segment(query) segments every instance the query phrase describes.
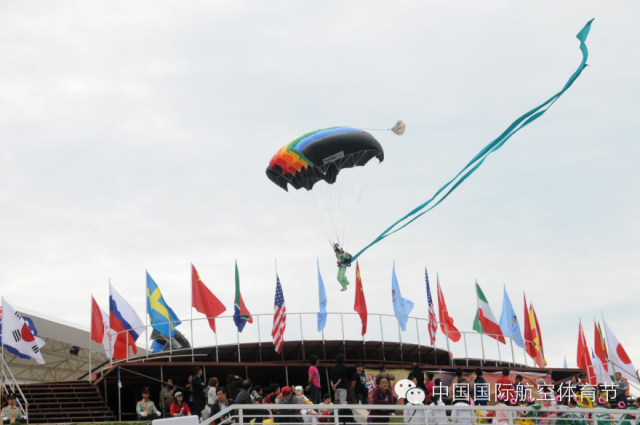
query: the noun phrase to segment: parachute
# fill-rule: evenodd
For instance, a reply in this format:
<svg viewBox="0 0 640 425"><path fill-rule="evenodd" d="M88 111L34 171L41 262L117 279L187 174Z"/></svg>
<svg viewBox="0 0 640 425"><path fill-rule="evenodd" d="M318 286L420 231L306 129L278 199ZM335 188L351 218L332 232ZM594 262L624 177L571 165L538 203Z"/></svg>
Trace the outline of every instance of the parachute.
<svg viewBox="0 0 640 425"><path fill-rule="evenodd" d="M292 194L317 221L332 245L338 243L343 246L347 243L361 197L376 171L377 167L384 159L384 152L380 143L369 133L361 129L340 126L318 130L305 134L282 147L272 158L266 170L267 177L275 184L284 190ZM296 190L290 192L289 186Z"/></svg>

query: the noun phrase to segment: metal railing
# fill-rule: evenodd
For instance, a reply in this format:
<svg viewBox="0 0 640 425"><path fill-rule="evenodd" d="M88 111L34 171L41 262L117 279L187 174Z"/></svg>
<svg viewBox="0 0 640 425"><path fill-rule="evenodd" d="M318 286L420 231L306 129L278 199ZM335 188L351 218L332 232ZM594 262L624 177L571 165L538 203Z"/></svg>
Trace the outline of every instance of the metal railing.
<svg viewBox="0 0 640 425"><path fill-rule="evenodd" d="M636 411L629 411L621 409L593 408L571 408L564 406L534 408L527 406L470 406L466 404L446 405L411 405L379 404L375 405L307 404L286 404L240 405L234 404L205 420L200 425L208 425L215 422L221 425L234 424L248 424L252 418L257 418L255 424L267 419L276 424L289 422L340 424L393 423L439 425L451 422L468 425L486 423L510 425L555 425L556 421L569 420L576 421L575 415L581 416L580 420L596 424L620 424L624 421L630 425L638 425L640 417L632 417ZM288 410L288 414L273 413L270 409ZM300 414L291 412L300 410Z"/></svg>
<svg viewBox="0 0 640 425"><path fill-rule="evenodd" d="M457 343L446 337L447 327L437 323L437 340L433 345L425 343L429 340L429 319L408 316L406 331L402 331L395 316L391 314L369 314L367 333L361 336L361 323L358 313L328 313L326 328L317 332L317 313L291 313L287 312L287 326L284 337L285 341L296 341L302 343L312 340L323 341L345 341L380 342L383 348L385 342L399 343L401 352L403 344L415 344L419 347L427 347L450 352L464 353L463 361L467 364L470 358L480 359L481 365L493 362L504 362L516 365L535 366L535 362L528 357L525 348L520 348L519 344L525 346L525 342L536 343L505 336L506 344L502 344L495 338L489 340L485 337L497 337L496 335L465 331L459 331L461 338ZM174 348L174 344L169 343L168 355L174 358L174 353L179 356L190 357L194 360L197 354L193 351L197 348L211 347L216 349L216 362L218 358L218 346L237 345L238 361L242 362L241 344L252 342L261 346L264 341L271 341L272 314L253 314L254 325L247 324L243 333L238 332L231 315L212 318L216 324L217 333L213 333L208 326L207 317L181 320L183 326L189 325L189 337L183 332L184 337L190 344L191 348ZM126 361L145 359L149 356L149 335L153 328L151 324L133 329L137 334L144 337L145 354L132 356L128 348ZM124 340L129 344L130 332L122 331L117 334L125 334ZM449 363L454 365L454 358L451 354ZM170 325L169 321L154 326ZM105 351L91 349L89 353ZM196 345L196 335L200 344Z"/></svg>
<svg viewBox="0 0 640 425"><path fill-rule="evenodd" d="M29 404L20 387L17 380L16 380L4 358L4 353L0 358L2 363L1 368L1 377L0 377L2 397L0 399L5 398L11 392L16 393L16 388L19 395L19 399L18 397L17 400L20 406L24 411L25 415L28 421L28 412ZM3 352L4 350L3 346L2 348Z"/></svg>

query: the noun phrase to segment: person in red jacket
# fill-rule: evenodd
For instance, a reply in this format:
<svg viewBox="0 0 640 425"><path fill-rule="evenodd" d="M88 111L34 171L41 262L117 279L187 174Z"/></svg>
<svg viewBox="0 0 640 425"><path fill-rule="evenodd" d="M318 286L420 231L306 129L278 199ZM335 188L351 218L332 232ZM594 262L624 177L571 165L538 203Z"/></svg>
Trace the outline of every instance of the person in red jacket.
<svg viewBox="0 0 640 425"><path fill-rule="evenodd" d="M391 390L389 387L389 381L385 378L380 377L377 381L377 388L372 393L371 400L371 404L376 405L391 405L395 404L393 395ZM379 423L388 423L390 419L389 418L390 411L377 408L371 409L366 422Z"/></svg>
<svg viewBox="0 0 640 425"><path fill-rule="evenodd" d="M182 392L179 391L174 394L174 401L170 408L170 416L174 417L187 416L192 414L186 402L182 402L184 398Z"/></svg>
<svg viewBox="0 0 640 425"><path fill-rule="evenodd" d="M496 396L498 399L501 395L505 398L505 402L509 402L515 396L513 384L509 376L510 371L507 367L502 370L502 376L497 380L496 391Z"/></svg>

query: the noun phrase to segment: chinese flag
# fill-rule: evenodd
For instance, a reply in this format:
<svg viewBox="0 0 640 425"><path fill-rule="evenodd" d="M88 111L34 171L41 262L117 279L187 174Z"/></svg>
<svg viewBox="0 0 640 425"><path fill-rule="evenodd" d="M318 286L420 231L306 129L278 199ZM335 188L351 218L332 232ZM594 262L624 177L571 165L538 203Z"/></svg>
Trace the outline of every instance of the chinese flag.
<svg viewBox="0 0 640 425"><path fill-rule="evenodd" d="M210 326L214 333L216 332L215 325L215 318L227 310L220 301L204 284L201 280L194 266L192 264L192 307L207 317Z"/></svg>
<svg viewBox="0 0 640 425"><path fill-rule="evenodd" d="M368 315L365 297L364 295L358 261L356 264L356 290L354 310L358 313L361 319L362 323L362 335L365 336L367 329L367 315Z"/></svg>
<svg viewBox="0 0 640 425"><path fill-rule="evenodd" d="M439 318L441 325L442 332L450 339L454 342L458 342L461 338L461 335L458 330L454 325L453 318L450 317L448 311L445 301L444 296L441 289L439 281L439 277L437 274L437 288L439 311Z"/></svg>
<svg viewBox="0 0 640 425"><path fill-rule="evenodd" d="M91 329L91 339L94 341L102 344L103 343L105 328L102 313L97 303L92 296L92 306Z"/></svg>

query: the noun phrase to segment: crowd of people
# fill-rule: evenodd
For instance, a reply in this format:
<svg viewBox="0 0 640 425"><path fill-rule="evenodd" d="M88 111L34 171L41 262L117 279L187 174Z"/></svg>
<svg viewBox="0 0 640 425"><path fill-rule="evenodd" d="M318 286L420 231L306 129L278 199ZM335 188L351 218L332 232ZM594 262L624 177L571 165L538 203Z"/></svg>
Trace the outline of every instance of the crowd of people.
<svg viewBox="0 0 640 425"><path fill-rule="evenodd" d="M407 378L416 387L421 389L425 397L418 403L397 396L393 390L396 377L381 364L373 382L368 382L362 363L355 364L355 372L349 373L341 353L330 371L328 384L334 393L322 393L322 382L317 366L317 356L311 356L307 379L303 386L282 386L274 384L264 388L248 379L232 374L227 376L225 386L214 376L204 383L201 367L195 367L184 390L178 390L170 379L162 389L160 395L161 408L171 417L197 415L204 421L233 405L262 405L259 409L243 410L241 419L236 409L215 420L216 425L229 425L233 423L276 423L333 421L334 410L341 415L354 415L334 405L355 404L362 406L358 414L367 416L367 423L388 423L395 410L388 406L399 404L422 404L434 406L526 406L532 408L521 411L511 409L497 410L461 409L403 409L405 424L424 424L426 413L430 425L438 425L451 422L468 425L486 423L501 425L631 425L636 415L627 411L640 408L640 399L628 401L628 385L618 373L615 383L595 386L589 384L586 375L573 376L570 381L555 386L540 378L533 387L518 374L512 381L510 370L505 367L493 390L479 367L470 379L465 378L462 368L458 368L451 383L446 385L432 372L423 370L415 362ZM143 398L137 405L138 418L144 420L162 413L149 399L149 391L146 387L142 393ZM601 414L573 411L575 407L594 408L611 408L624 410L613 418L606 411ZM293 409L287 405L327 405L327 408ZM559 407L556 412L543 412L541 408Z"/></svg>

